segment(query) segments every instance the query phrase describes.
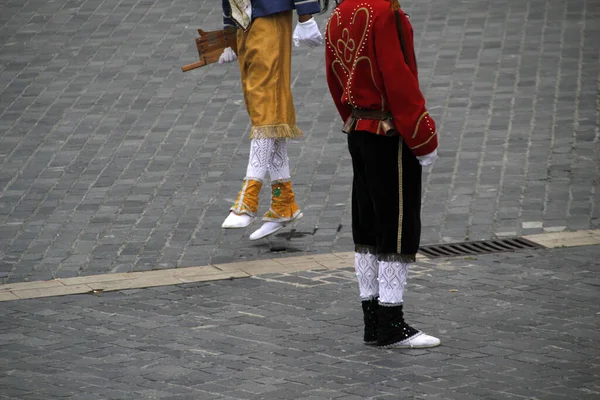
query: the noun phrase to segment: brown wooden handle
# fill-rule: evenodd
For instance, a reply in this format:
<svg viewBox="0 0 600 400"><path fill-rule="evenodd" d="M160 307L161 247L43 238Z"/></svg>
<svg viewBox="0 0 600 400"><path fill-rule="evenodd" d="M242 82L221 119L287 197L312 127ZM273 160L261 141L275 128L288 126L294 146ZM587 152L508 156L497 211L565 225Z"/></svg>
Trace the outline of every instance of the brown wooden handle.
<svg viewBox="0 0 600 400"><path fill-rule="evenodd" d="M200 61L182 66L182 72L186 72L203 66L206 65L206 62L202 60Z"/></svg>
<svg viewBox="0 0 600 400"><path fill-rule="evenodd" d="M195 40L200 61L182 66L181 68L183 73L197 68L217 62L225 48L231 47L234 52L237 53L236 28L231 27L224 30L212 31L207 32L200 29L198 29L199 37Z"/></svg>

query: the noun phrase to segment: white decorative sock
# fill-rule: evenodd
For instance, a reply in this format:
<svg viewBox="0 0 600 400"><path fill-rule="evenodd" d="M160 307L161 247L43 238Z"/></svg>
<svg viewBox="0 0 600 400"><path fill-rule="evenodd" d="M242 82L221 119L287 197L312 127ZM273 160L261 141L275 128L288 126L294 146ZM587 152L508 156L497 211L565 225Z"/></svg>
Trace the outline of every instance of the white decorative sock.
<svg viewBox="0 0 600 400"><path fill-rule="evenodd" d="M361 300L369 300L377 297L379 293L379 286L377 278L378 269L377 256L370 253L365 253L355 252L355 267L359 288L360 296Z"/></svg>
<svg viewBox="0 0 600 400"><path fill-rule="evenodd" d="M290 178L290 170L288 152L288 145L287 147L288 140L283 138L273 139L275 141L271 155L268 164L268 170L272 181L284 180Z"/></svg>
<svg viewBox="0 0 600 400"><path fill-rule="evenodd" d="M263 180L269 168L269 164L274 150L276 139L272 138L261 138L257 139L252 139L251 144L249 158L246 175L247 178L253 178L257 180Z"/></svg>
<svg viewBox="0 0 600 400"><path fill-rule="evenodd" d="M403 295L405 286L406 286L408 274L410 264L394 261L379 261L379 303L385 305L398 305L403 303Z"/></svg>

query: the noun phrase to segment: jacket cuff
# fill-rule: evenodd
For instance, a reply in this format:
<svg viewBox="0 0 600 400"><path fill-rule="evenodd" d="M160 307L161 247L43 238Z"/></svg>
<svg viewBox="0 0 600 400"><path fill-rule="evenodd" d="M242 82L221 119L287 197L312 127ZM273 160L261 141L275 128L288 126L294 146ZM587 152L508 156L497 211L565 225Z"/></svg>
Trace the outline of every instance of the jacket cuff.
<svg viewBox="0 0 600 400"><path fill-rule="evenodd" d="M228 17L223 17L223 25L224 29L226 29L230 27L235 27L237 26L233 20L234 19L232 19Z"/></svg>
<svg viewBox="0 0 600 400"><path fill-rule="evenodd" d="M318 0L300 0L295 2L296 11L298 15L315 14L319 13L321 10L320 5Z"/></svg>
<svg viewBox="0 0 600 400"><path fill-rule="evenodd" d="M415 156L423 156L432 153L438 146L438 137L436 127L434 120L430 117L428 112L426 110L421 116L418 121L411 139L411 150Z"/></svg>

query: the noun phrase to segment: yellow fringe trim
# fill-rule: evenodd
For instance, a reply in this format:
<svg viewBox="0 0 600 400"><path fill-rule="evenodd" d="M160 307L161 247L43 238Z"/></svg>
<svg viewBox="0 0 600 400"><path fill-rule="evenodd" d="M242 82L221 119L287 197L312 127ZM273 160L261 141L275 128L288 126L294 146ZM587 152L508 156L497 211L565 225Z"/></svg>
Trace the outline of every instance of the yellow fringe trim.
<svg viewBox="0 0 600 400"><path fill-rule="evenodd" d="M391 0L391 9L395 11L400 9L401 7L398 0Z"/></svg>
<svg viewBox="0 0 600 400"><path fill-rule="evenodd" d="M295 125L291 126L287 124L278 124L276 125L269 125L253 126L251 130L250 139L260 138L297 138L303 136L303 132Z"/></svg>

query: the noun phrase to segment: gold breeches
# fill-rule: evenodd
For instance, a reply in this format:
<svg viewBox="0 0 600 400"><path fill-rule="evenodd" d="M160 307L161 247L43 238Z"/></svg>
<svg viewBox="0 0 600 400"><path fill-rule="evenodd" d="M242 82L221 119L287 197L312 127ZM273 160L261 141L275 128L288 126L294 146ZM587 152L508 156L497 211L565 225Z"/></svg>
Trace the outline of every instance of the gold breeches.
<svg viewBox="0 0 600 400"><path fill-rule="evenodd" d="M252 124L251 138L296 138L302 136L302 132L296 125L296 118L291 89L292 11L256 18L246 32L238 28L237 37L238 58L241 75L241 80L246 107Z"/></svg>

